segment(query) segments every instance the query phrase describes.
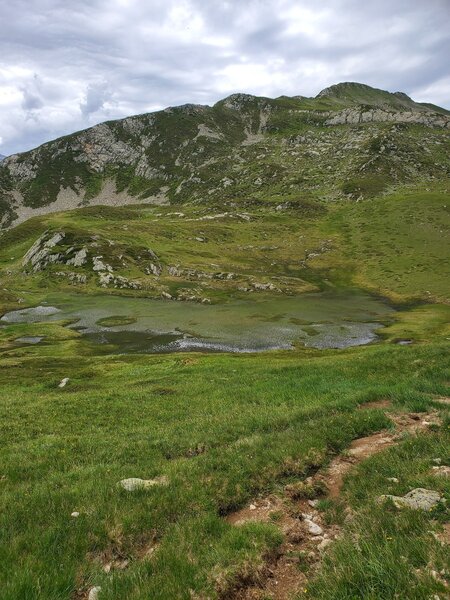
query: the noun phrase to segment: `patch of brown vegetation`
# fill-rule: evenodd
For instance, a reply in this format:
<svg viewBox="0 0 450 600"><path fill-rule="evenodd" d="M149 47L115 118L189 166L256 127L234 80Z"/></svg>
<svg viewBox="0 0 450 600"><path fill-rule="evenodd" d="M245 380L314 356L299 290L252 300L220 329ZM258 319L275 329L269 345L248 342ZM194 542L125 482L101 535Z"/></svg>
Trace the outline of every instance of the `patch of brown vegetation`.
<svg viewBox="0 0 450 600"><path fill-rule="evenodd" d="M434 402L436 402L443 405L450 405L450 399L449 397L441 396L442 397L434 398Z"/></svg>
<svg viewBox="0 0 450 600"><path fill-rule="evenodd" d="M371 456L397 443L404 433L415 434L425 430L431 425L440 423L437 411L426 413L408 413L389 415L396 426L395 430L379 432L353 441L345 453L334 458L325 471L317 473L303 481L286 486L283 496L275 495L257 499L247 506L227 516L226 520L231 524L239 526L252 521L263 522L271 522L277 525L284 534L285 539L275 560L267 564L267 570L263 571L264 577L255 582L235 588L233 592L226 596L227 600L290 600L305 587L308 579L320 566L323 552L338 537L340 530L339 526L325 523L320 512L316 508L318 501L317 497L323 495L327 489L327 498L335 499L339 497L346 474L356 465ZM384 400L366 404L364 408L385 408L391 404Z"/></svg>
<svg viewBox="0 0 450 600"><path fill-rule="evenodd" d="M436 538L443 544L448 545L450 545L450 523L446 523L442 525L442 531L441 531L436 534Z"/></svg>
<svg viewBox="0 0 450 600"><path fill-rule="evenodd" d="M109 535L110 540L108 545L102 551L92 552L88 553L88 559L93 562L99 564L102 570L106 573L119 570L123 570L127 568L133 560L143 560L151 558L158 545L156 531L153 531L137 540L125 540L122 536L120 531L111 531Z"/></svg>

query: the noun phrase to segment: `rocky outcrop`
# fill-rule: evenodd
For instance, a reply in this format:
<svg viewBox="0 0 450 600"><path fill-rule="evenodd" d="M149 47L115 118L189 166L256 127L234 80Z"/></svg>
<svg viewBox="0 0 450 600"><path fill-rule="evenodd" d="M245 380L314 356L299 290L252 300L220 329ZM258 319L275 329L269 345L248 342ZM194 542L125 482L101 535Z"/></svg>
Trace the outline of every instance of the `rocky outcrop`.
<svg viewBox="0 0 450 600"><path fill-rule="evenodd" d="M384 123L402 124L396 134L400 142L397 146L407 148L400 161L392 154L385 169L391 181L410 181L412 172L429 179L448 174L450 160L439 130L450 128L450 116L445 109L416 103L403 93L392 94L359 84L345 83L325 90L315 99L299 97L273 99L243 94L234 94L210 107L190 104L101 124L47 143L31 151L7 157L0 164L0 228L7 228L34 216L95 205L119 206L140 203L160 205L175 202L211 203L226 215L228 207L247 202L260 201L262 197L280 196L282 208L284 193L299 192L314 193L320 184L331 198L340 194L339 183L352 177L361 158L375 172L376 168L370 161L374 152L367 150L367 138L379 136ZM427 129L422 138L433 138L420 148L407 126L418 124ZM159 277L159 264L153 260L147 273Z"/></svg>
<svg viewBox="0 0 450 600"><path fill-rule="evenodd" d="M368 109L360 107L345 109L331 116L324 121L326 126L337 125L392 122L393 123L400 123L417 124L433 128L450 128L450 116L442 115L431 112L409 111L392 111L381 109Z"/></svg>
<svg viewBox="0 0 450 600"><path fill-rule="evenodd" d="M133 491L151 488L155 486L165 486L169 485L169 481L168 477L163 475L155 478L146 480L139 478L130 478L124 479L119 482L119 486L128 491Z"/></svg>
<svg viewBox="0 0 450 600"><path fill-rule="evenodd" d="M54 248L64 239L65 235L63 232L59 232L55 233L51 232L45 232L33 245L24 256L22 264L26 266L30 265L33 272L36 272L43 269L49 264L54 263L63 262L63 256L60 252L55 252Z"/></svg>
<svg viewBox="0 0 450 600"><path fill-rule="evenodd" d="M142 289L140 281L133 281L121 275L114 273L114 268L104 254L98 254L99 247L114 247L115 243L111 240L99 240L98 236L94 236L90 241L81 246L70 243L68 236L64 231L52 232L46 231L39 237L23 257L22 264L26 272L36 273L54 265L59 265L87 269L91 269L101 287L113 287L121 289ZM137 258L142 262L139 266L144 272L159 275L162 270L158 257L151 249L144 249L142 255ZM88 276L87 272L59 271L53 271L53 275L66 278L71 284L84 284L88 282ZM125 265L123 254L110 256L117 263ZM150 266L146 266L148 260L147 255L152 259Z"/></svg>

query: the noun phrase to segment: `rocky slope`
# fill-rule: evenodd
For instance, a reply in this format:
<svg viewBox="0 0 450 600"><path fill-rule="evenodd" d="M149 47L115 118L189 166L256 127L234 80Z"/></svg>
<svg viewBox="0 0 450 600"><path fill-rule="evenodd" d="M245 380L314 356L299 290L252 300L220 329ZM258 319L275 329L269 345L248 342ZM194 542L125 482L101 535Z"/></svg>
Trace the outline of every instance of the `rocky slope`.
<svg viewBox="0 0 450 600"><path fill-rule="evenodd" d="M417 103L403 93L391 93L354 83L344 83L325 89L316 98L284 97L272 99L236 93L211 107L191 104L105 123L45 144L31 151L7 157L0 165L0 222L2 229L14 225L32 216L94 204L117 205L143 203L159 204L193 202L219 207L292 202L307 198L333 199L346 195L354 198L374 196L402 182L429 181L446 178L450 173L450 113L438 107Z"/></svg>

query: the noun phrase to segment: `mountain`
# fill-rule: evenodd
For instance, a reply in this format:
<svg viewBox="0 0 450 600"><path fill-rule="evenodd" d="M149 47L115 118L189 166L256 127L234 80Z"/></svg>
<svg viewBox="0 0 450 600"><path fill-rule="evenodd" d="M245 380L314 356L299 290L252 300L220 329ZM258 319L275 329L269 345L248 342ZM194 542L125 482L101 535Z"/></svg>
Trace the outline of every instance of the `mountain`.
<svg viewBox="0 0 450 600"><path fill-rule="evenodd" d="M416 103L405 94L388 92L357 83L342 83L325 89L314 98L283 96L275 99L235 93L212 106L188 104L155 112L107 122L47 143L31 151L11 156L2 161L0 168L0 218L2 228L16 224L35 215L98 204L116 205L142 203L162 204L191 202L219 207L288 202L301 196L329 200L347 196L356 199L374 196L403 183L440 179L450 175L449 112L433 105Z"/></svg>
<svg viewBox="0 0 450 600"><path fill-rule="evenodd" d="M6 158L6 156L1 154L0 155L0 162Z"/></svg>

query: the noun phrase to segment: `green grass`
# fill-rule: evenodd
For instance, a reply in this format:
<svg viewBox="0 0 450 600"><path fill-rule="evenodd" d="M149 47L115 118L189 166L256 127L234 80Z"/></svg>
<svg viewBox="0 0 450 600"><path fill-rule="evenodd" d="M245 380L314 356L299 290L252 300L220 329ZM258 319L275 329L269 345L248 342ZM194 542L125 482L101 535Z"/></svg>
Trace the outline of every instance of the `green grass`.
<svg viewBox="0 0 450 600"><path fill-rule="evenodd" d="M387 503L379 503L378 498L383 494L402 495L411 489L418 487L437 490L448 500L450 496L450 486L447 479L432 475L433 460L439 456L444 464L448 464L449 433L447 421L441 429L431 434L424 434L415 439L408 439L397 447L363 462L346 481L345 498L355 512L355 517L350 523L344 524L344 534L326 557L320 573L311 583L300 598L314 598L322 600L351 600L358 598L372 600L401 598L428 599L435 594L441 598L447 595L446 585L450 577L448 547L433 536L442 531L442 525L449 520L447 509L442 505L429 513L423 513L411 510L400 511ZM438 573L438 580L432 576L431 571ZM398 479L398 483L388 481L394 477Z"/></svg>
<svg viewBox="0 0 450 600"><path fill-rule="evenodd" d="M115 316L106 317L98 320L96 325L100 325L104 327L110 327L123 326L131 324L136 322L136 319L133 317L129 317L122 315L113 315Z"/></svg>
<svg viewBox="0 0 450 600"><path fill-rule="evenodd" d="M277 211L270 203L247 210L249 221L237 216L238 211L216 220L201 220L206 216L220 212L210 208L191 206L149 207L92 207L32 219L3 235L0 251L0 268L3 283L0 300L6 308L12 300L22 297L29 305L46 290L98 293L99 286L90 261L82 268L64 267L56 264L35 275L23 276L22 258L41 233L48 229L66 232L65 246L81 247L87 243L92 255L103 255L117 274L139 282L143 290L132 293L158 298L164 290L176 296L182 288L197 288L193 294L220 303L231 297L247 297L237 289L251 286L252 281L270 282L284 293L293 294L333 287L357 287L385 297L396 303L427 302L446 302L448 298L449 265L448 236L450 222L448 196L444 191L429 192L414 187L380 198L358 202L341 201L329 205L293 194L286 199L285 210ZM170 265L211 274L212 279L200 280L195 276L171 277L167 270ZM157 277L145 271L149 263L148 247L156 253L163 268L161 276ZM78 286L60 275L61 271L85 273L88 283ZM235 277L229 280L214 277L219 272L234 273ZM130 293L111 287L111 293ZM185 217L176 216L181 211Z"/></svg>
<svg viewBox="0 0 450 600"><path fill-rule="evenodd" d="M2 359L0 420L1 450L1 549L3 598L62 599L72 597L76 590L102 585L104 598L189 598L191 593L215 598L226 596L236 586L257 576L265 557L281 542L276 524L232 528L222 517L256 495L305 478L311 469L327 462L329 456L346 448L353 439L390 425L382 412L354 410L363 402L388 397L398 410L428 406L432 395L444 394L447 375L442 343L405 347L384 345L341 351L271 353L255 356L203 355L96 356L92 347L80 337L52 342L50 330L47 346L4 350ZM170 486L132 493L119 489L116 482L125 477L150 477L168 475ZM104 574L101 563L117 558L130 560L128 568ZM423 516L411 517L402 544L423 522ZM405 576L395 589L406 589L411 580ZM59 390L58 383L64 376L71 379L65 388ZM144 555L156 543L158 548L150 558ZM81 513L77 519L70 516L73 510ZM409 473L408 462L401 470Z"/></svg>
<svg viewBox="0 0 450 600"><path fill-rule="evenodd" d="M3 163L0 169L0 215L7 226L15 217L11 193L19 187L27 207L51 205L62 187L76 190L85 202L97 198L108 179L139 202L166 187L171 206L95 206L33 218L0 236L0 312L36 305L48 298L109 294L160 298L163 292L181 300L186 294L218 304L257 296L259 301L312 291L356 287L387 299L400 309L383 325L380 344L340 351L301 349L244 356L227 354L109 355L112 347L99 348L60 322L0 326L0 595L3 600L85 600L90 586L101 585L100 600L232 599L241 586L257 582L282 542L276 514L271 522L232 527L223 517L257 497L289 488L308 498L320 492L303 482L359 437L393 426L382 409L358 410L361 403L390 399L393 411L423 411L433 407L445 412L434 400L448 394L449 286L449 141L445 130L387 123L325 127L326 113L357 105L407 107L409 100L357 84L343 84L318 99L233 97L210 108L183 107L105 124L101 134L142 155L139 171L135 161L92 168L77 155L85 146L96 155L93 131L72 134L19 157L24 170L32 162L37 177L18 183ZM342 526L342 537L331 548L301 597L322 600L382 600L443 598L446 591L430 572L448 569L446 551L433 536L449 519L443 510L423 514L379 504L375 499L386 493L402 494L417 486L437 489L449 499L448 481L430 475L436 456L448 465L449 418L420 437L400 439L398 445L360 464L346 479L341 499L320 501L325 521ZM35 274L24 268L23 255L46 230L66 234L59 251L88 247L89 261L82 267L54 264ZM102 256L116 274L139 283L140 289L100 288L91 257ZM129 493L117 485L122 478L167 476L169 484ZM241 145L248 134L260 135L262 108L269 114L265 133L255 144ZM105 328L130 324L129 318L120 314L99 321ZM44 336L37 346L18 347L13 340L23 336ZM254 283L271 283L278 291L250 292ZM221 135L213 139L200 135L199 124ZM162 266L161 276L151 275L150 262ZM77 283L69 274L86 275L86 283ZM180 278L168 272L171 265L183 270Z"/></svg>

